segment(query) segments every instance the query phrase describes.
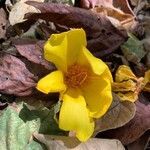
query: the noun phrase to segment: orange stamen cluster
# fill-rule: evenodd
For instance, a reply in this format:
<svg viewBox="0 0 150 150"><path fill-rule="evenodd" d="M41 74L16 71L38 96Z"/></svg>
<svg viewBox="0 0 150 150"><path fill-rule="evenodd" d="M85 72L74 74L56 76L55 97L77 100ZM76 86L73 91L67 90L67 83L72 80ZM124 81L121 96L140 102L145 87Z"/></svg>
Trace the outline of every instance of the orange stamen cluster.
<svg viewBox="0 0 150 150"><path fill-rule="evenodd" d="M76 64L73 65L68 68L66 75L65 73L65 81L68 86L68 87L75 88L79 87L84 84L86 80L88 75L88 71L87 68L86 68L83 66Z"/></svg>

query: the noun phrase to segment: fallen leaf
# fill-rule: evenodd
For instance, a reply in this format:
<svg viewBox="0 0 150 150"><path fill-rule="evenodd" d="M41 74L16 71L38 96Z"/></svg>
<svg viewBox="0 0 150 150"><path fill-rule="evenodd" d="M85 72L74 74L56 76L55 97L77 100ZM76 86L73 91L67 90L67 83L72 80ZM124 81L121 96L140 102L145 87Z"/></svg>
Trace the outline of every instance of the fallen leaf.
<svg viewBox="0 0 150 150"><path fill-rule="evenodd" d="M122 126L129 122L134 116L135 114L136 108L134 103L127 101L125 101L121 102L121 101L117 95L115 94L113 94L113 102L110 108L105 115L101 118L96 120L96 122L95 133L93 134L98 134L100 132L105 131L111 129L117 128Z"/></svg>
<svg viewBox="0 0 150 150"><path fill-rule="evenodd" d="M3 8L0 8L0 15L1 13L0 18L0 39L4 39L5 37L6 31L6 27L8 20L7 22L7 18L6 13Z"/></svg>
<svg viewBox="0 0 150 150"><path fill-rule="evenodd" d="M28 70L23 62L17 58L11 55L7 54L0 54L0 92L8 94L11 94L21 96L25 96L31 94L34 87L35 87L36 83L36 77L31 73Z"/></svg>
<svg viewBox="0 0 150 150"><path fill-rule="evenodd" d="M69 5L73 6L75 4L75 0L47 0L46 2L56 3Z"/></svg>
<svg viewBox="0 0 150 150"><path fill-rule="evenodd" d="M80 7L83 8L92 8L101 6L113 8L116 7L114 8L119 8L121 10L125 13L131 14L134 15L134 13L131 8L129 4L128 0L81 0L80 3Z"/></svg>
<svg viewBox="0 0 150 150"><path fill-rule="evenodd" d="M130 0L130 1L133 6L137 6L140 0Z"/></svg>
<svg viewBox="0 0 150 150"><path fill-rule="evenodd" d="M87 47L90 50L96 55L98 51L99 56L105 55L110 53L115 50L125 41L127 37L126 34L125 34L114 27L113 26L106 17L102 16L103 15L98 15L88 10L85 10L80 8L68 6L60 4L46 3L41 3L28 1L26 3L35 7L41 11L41 13L29 13L25 15L25 18L29 20L28 21L32 20L36 20L40 18L47 21L51 21L57 24L64 25L70 28L83 28L86 32L88 40L89 39Z"/></svg>
<svg viewBox="0 0 150 150"><path fill-rule="evenodd" d="M98 137L118 139L125 145L127 145L133 142L139 138L141 136L149 129L150 129L150 104L144 104L138 101L136 103L136 113L133 119L125 125L124 126L117 129L110 130L106 131L101 134L98 135Z"/></svg>
<svg viewBox="0 0 150 150"><path fill-rule="evenodd" d="M87 142L81 143L75 138L71 137L59 136L51 136L40 134L35 133L33 134L36 139L42 143L44 143L46 145L47 149L60 150L92 150L96 149L97 150L110 150L108 149L115 150L125 150L125 149L121 143L121 142L117 140L100 139L92 138L94 139L89 139Z"/></svg>
<svg viewBox="0 0 150 150"><path fill-rule="evenodd" d="M150 141L150 131L148 131L144 133L139 139L132 143L128 145L127 144L127 149L130 150L148 150L148 146L147 148L148 144L149 139Z"/></svg>
<svg viewBox="0 0 150 150"><path fill-rule="evenodd" d="M32 6L30 6L24 3L29 0L21 0L19 1L14 5L13 6L10 12L9 13L9 21L11 25L16 25L14 24L20 23L24 21L24 15L29 12L37 12L39 11ZM42 0L36 0L34 1L43 2L43 0Z"/></svg>
<svg viewBox="0 0 150 150"><path fill-rule="evenodd" d="M134 21L135 17L133 15L126 13L125 13L119 9L116 8L112 6L108 7L110 6L105 6L101 5L103 6L96 7L92 9L91 10L99 14L102 14L106 16L111 22L115 27L120 28L124 27L125 28L128 30L132 27L130 26L134 26L132 25L135 24L135 19Z"/></svg>
<svg viewBox="0 0 150 150"><path fill-rule="evenodd" d="M150 68L149 70L145 72L144 80L145 84L145 86L143 90L144 91L150 92Z"/></svg>
<svg viewBox="0 0 150 150"><path fill-rule="evenodd" d="M25 122L20 118L18 113L12 106L8 106L7 109L2 112L2 115L0 115L0 140L0 145L1 149L5 150L9 148L10 149L25 149L25 148L29 142L30 144L30 138L32 137L32 133L38 130L39 128L39 121L41 120L35 120L35 119L31 121Z"/></svg>
<svg viewBox="0 0 150 150"><path fill-rule="evenodd" d="M121 47L123 53L127 60L134 63L134 64L138 64L141 60L146 54L145 49L144 51L143 43L134 36L135 35L129 34L129 38Z"/></svg>
<svg viewBox="0 0 150 150"><path fill-rule="evenodd" d="M66 133L66 132L59 129L58 125L55 120L54 117L54 107L51 107L51 109L49 109L43 106L41 102L40 104L36 104L31 106L29 105L23 104L23 106L19 113L19 117L25 122L27 122L33 120L40 120L39 127L40 128L36 131L43 134L56 135L65 135Z"/></svg>
<svg viewBox="0 0 150 150"><path fill-rule="evenodd" d="M14 101L15 97L12 95L0 94L0 110L1 110L5 109L8 105L10 103Z"/></svg>
<svg viewBox="0 0 150 150"><path fill-rule="evenodd" d="M127 13L133 15L131 16L135 16L135 15L131 7L130 8L129 0L113 0L113 3L114 7L121 9L124 13Z"/></svg>
<svg viewBox="0 0 150 150"><path fill-rule="evenodd" d="M120 65L117 70L115 76L115 80L112 85L112 90L117 94L120 99L120 100L124 101L128 100L126 101L135 102L138 98L138 96L141 91L145 86L147 82L143 77L136 77L130 68L130 67L124 65Z"/></svg>
<svg viewBox="0 0 150 150"><path fill-rule="evenodd" d="M81 0L80 3L80 7L83 8L94 8L96 6L102 6L100 5L107 6L112 6L113 2L113 0Z"/></svg>
<svg viewBox="0 0 150 150"><path fill-rule="evenodd" d="M0 116L0 129L1 127L0 134L0 143L1 149L5 150L9 148L13 150L22 149L24 149L31 150L32 148L40 150L43 150L44 148L41 144L36 141L33 140L33 133L36 132L44 133L49 134L56 134L60 135L61 132L58 127L53 118L54 112L53 108L50 110L45 107L41 106L37 108L36 107L30 110L28 107L30 107L30 106L22 102L21 103L13 104L5 109Z"/></svg>
<svg viewBox="0 0 150 150"><path fill-rule="evenodd" d="M21 55L28 59L30 61L34 63L39 64L43 66L47 69L52 71L54 68L54 67L51 63L46 60L45 59L43 55L44 52L43 49L45 41L38 41L30 39L16 39L18 40L13 40L13 44L14 44L17 50L20 54ZM40 73L40 70L39 71Z"/></svg>

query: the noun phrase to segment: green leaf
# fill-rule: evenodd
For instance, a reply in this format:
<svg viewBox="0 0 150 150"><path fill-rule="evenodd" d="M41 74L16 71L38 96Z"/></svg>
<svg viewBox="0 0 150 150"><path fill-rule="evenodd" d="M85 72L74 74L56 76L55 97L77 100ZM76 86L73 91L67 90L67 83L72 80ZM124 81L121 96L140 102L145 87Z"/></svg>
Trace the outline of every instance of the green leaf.
<svg viewBox="0 0 150 150"><path fill-rule="evenodd" d="M9 150L7 149L14 150L24 150L27 146L29 150L33 147L39 147L37 148L33 148L34 149L41 149L41 145L40 145L31 139L33 139L32 135L35 131L36 132L47 134L56 134L60 135L65 133L59 129L58 126L53 117L54 115L54 110L53 106L50 110L48 108L44 107L40 107L37 109L31 110L29 109L27 104L23 103L14 106L10 106L5 110L3 112L0 116L0 146L2 150Z"/></svg>
<svg viewBox="0 0 150 150"><path fill-rule="evenodd" d="M46 149L45 145L39 143L33 140L33 141L29 143L26 147L26 150L47 150L47 147Z"/></svg>
<svg viewBox="0 0 150 150"><path fill-rule="evenodd" d="M52 150L84 150L96 150L94 149L101 150L125 150L123 146L119 140L114 140L102 139L98 139L94 138L90 139L86 142L81 143L74 137L56 136L52 136L40 134L34 134L34 137L38 140L46 145L47 149Z"/></svg>
<svg viewBox="0 0 150 150"><path fill-rule="evenodd" d="M143 57L145 56L146 52L144 50L143 43L139 40L133 35L129 33L129 38L121 47L123 53L127 60L132 62L136 64L140 62Z"/></svg>
<svg viewBox="0 0 150 150"><path fill-rule="evenodd" d="M95 133L94 132L95 136L97 133L111 129L114 129L122 126L129 122L134 116L135 115L136 107L134 103L127 101L121 101L117 95L115 94L113 94L113 101L111 106L105 115L101 118L96 120L96 124Z"/></svg>
<svg viewBox="0 0 150 150"><path fill-rule="evenodd" d="M38 130L39 130L39 121L41 120L35 120L29 121L25 123L22 119L19 118L18 112L19 108L17 108L17 109L11 106L9 106L3 113L0 117L0 145L1 149L6 150L10 149L11 150L19 150L24 149L27 144L32 136L32 133Z"/></svg>

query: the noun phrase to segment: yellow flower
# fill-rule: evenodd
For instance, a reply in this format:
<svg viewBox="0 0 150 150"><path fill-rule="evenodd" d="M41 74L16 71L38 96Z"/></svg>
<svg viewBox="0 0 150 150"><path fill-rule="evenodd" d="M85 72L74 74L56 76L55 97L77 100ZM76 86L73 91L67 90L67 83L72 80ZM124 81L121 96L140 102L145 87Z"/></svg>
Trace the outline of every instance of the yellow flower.
<svg viewBox="0 0 150 150"><path fill-rule="evenodd" d="M143 91L145 91L150 92L150 70L149 70L145 72L144 81L145 86L144 87Z"/></svg>
<svg viewBox="0 0 150 150"><path fill-rule="evenodd" d="M115 78L115 82L113 84L113 91L119 96L121 100L127 100L133 102L134 102L138 99L138 95L142 90L146 91L150 91L150 70L146 72L144 78L142 77L139 78L135 76L130 67L124 65L120 65L116 72Z"/></svg>
<svg viewBox="0 0 150 150"><path fill-rule="evenodd" d="M62 100L62 104L59 115L59 127L66 131L75 131L77 138L81 141L86 141L92 134L94 130L94 122L93 118L98 118L105 114L111 104L112 100L111 87L112 77L110 72L106 64L101 60L93 56L86 48L87 43L86 42L86 37L85 33L83 29L75 29L59 34L53 34L50 38L46 43L44 47L44 55L47 60L55 64L58 70L51 73L45 77L40 80L37 85L37 89L47 94L51 92L60 92L60 100Z"/></svg>

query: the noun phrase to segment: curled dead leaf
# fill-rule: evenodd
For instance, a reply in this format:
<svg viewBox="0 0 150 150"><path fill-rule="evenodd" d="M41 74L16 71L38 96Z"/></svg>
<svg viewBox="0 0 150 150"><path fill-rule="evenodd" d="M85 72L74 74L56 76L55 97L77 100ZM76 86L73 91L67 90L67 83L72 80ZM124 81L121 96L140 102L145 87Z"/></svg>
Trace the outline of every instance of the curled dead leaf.
<svg viewBox="0 0 150 150"><path fill-rule="evenodd" d="M5 38L6 31L7 17L5 12L3 8L0 8L0 15L1 13L0 18L0 39Z"/></svg>
<svg viewBox="0 0 150 150"><path fill-rule="evenodd" d="M115 28L106 17L102 15L98 15L88 10L83 9L75 7L68 6L60 4L48 3L41 3L28 1L26 3L35 7L41 11L41 13L29 13L25 15L25 18L29 20L27 21L41 19L48 21L54 22L54 23L67 26L69 28L83 28L85 31L89 40L87 45L88 49L92 51L95 55L102 56L109 54L113 51L117 49L126 39L127 38L126 33L124 33Z"/></svg>
<svg viewBox="0 0 150 150"><path fill-rule="evenodd" d="M9 20L11 25L16 25L14 24L20 23L24 21L24 15L29 12L37 12L39 11L32 6L30 6L24 3L29 0L21 0L19 1L14 5L13 6L9 14ZM43 0L34 0L36 1L43 2Z"/></svg>
<svg viewBox="0 0 150 150"><path fill-rule="evenodd" d="M120 98L122 101L126 101L127 100L133 102L135 102L138 98L139 93L141 92L147 83L148 82L144 79L146 78L140 77L136 77L130 68L130 67L123 65L121 65L117 70L115 76L115 82L113 82L112 89Z"/></svg>
<svg viewBox="0 0 150 150"><path fill-rule="evenodd" d="M102 6L100 5L107 6L112 6L113 2L113 0L81 0L80 3L80 7L83 8L94 8L96 6Z"/></svg>
<svg viewBox="0 0 150 150"><path fill-rule="evenodd" d="M35 133L33 135L37 140L46 145L47 149L60 150L92 150L96 149L97 150L110 150L108 149L115 150L125 150L125 149L121 143L120 141L113 139L114 140L102 139L98 139L94 138L90 139L86 142L82 143L79 142L76 138L72 137L58 136L46 135Z"/></svg>
<svg viewBox="0 0 150 150"><path fill-rule="evenodd" d="M133 19L136 17L130 14L125 13L119 9L116 8L112 6L111 7L107 6L98 6L100 7L96 7L91 10L95 12L96 12L96 13L105 15L111 22L115 27L121 28L123 27L127 29L128 30L130 29L133 24L135 24L135 20Z"/></svg>
<svg viewBox="0 0 150 150"><path fill-rule="evenodd" d="M0 57L0 92L8 94L13 94L19 96L25 96L31 94L34 87L35 87L36 83L36 77L31 73L29 71L26 67L24 63L22 61L15 57L11 55L7 54L1 54Z"/></svg>
<svg viewBox="0 0 150 150"><path fill-rule="evenodd" d="M30 39L16 39L18 40L14 40L13 43L15 46L17 50L20 54L21 55L28 59L28 60L32 62L43 66L47 69L49 70L53 70L54 68L51 63L50 63L46 60L44 59L43 52L43 48L45 41L37 41Z"/></svg>
<svg viewBox="0 0 150 150"><path fill-rule="evenodd" d="M118 139L125 145L129 144L133 142L139 138L140 136L144 134L144 132L150 129L150 104L144 104L138 101L136 103L136 113L133 119L124 126L116 129L106 131L102 133L99 137L108 138L113 138Z"/></svg>
<svg viewBox="0 0 150 150"><path fill-rule="evenodd" d="M117 128L122 126L129 122L134 116L135 114L136 109L135 104L128 101L125 101L121 102L121 100L119 98L116 94L113 94L113 102L110 108L106 114L101 118L96 120L96 123L95 134L111 129Z"/></svg>

